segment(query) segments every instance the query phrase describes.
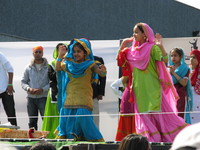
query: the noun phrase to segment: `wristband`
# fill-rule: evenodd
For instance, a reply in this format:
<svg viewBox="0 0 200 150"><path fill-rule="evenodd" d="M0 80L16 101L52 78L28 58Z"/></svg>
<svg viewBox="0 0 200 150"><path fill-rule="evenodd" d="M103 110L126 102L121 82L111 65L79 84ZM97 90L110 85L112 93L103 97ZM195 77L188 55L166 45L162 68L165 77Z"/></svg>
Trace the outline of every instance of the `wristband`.
<svg viewBox="0 0 200 150"><path fill-rule="evenodd" d="M8 84L8 86L13 86L13 84Z"/></svg>
<svg viewBox="0 0 200 150"><path fill-rule="evenodd" d="M63 60L61 58L57 58L57 61L60 62Z"/></svg>

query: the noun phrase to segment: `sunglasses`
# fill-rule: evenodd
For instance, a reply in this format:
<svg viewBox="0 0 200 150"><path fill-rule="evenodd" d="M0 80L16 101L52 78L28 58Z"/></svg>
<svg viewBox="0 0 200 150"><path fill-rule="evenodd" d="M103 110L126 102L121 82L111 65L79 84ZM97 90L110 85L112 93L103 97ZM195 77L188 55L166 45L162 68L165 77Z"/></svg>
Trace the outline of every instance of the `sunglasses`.
<svg viewBox="0 0 200 150"><path fill-rule="evenodd" d="M36 54L38 53L41 54L43 52L41 51L36 51L33 53L37 53Z"/></svg>

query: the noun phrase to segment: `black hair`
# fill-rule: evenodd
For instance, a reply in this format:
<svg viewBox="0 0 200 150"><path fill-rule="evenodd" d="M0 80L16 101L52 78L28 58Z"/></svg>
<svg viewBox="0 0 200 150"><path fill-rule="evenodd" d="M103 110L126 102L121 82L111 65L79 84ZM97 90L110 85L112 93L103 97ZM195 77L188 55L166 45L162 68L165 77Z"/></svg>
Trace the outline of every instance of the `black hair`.
<svg viewBox="0 0 200 150"><path fill-rule="evenodd" d="M73 47L74 48L76 46L80 48L82 50L83 50L86 55L87 55L87 52L82 45L83 44L81 44L78 42L76 42Z"/></svg>
<svg viewBox="0 0 200 150"><path fill-rule="evenodd" d="M184 146L186 147L182 147L175 150L196 150L197 148L189 146Z"/></svg>
<svg viewBox="0 0 200 150"><path fill-rule="evenodd" d="M59 47L59 46L64 45L66 48L67 50L67 46L63 43L58 43L56 47L57 51Z"/></svg>
<svg viewBox="0 0 200 150"><path fill-rule="evenodd" d="M144 33L144 31L141 24L140 23L136 24L136 25L141 32Z"/></svg>
<svg viewBox="0 0 200 150"><path fill-rule="evenodd" d="M121 142L119 146L118 150L150 150L150 145L146 137L142 136L143 135L134 134L130 134L125 137L124 138Z"/></svg>
<svg viewBox="0 0 200 150"><path fill-rule="evenodd" d="M173 48L170 52L170 54L173 50L174 51L181 57L183 56L183 50L180 48Z"/></svg>
<svg viewBox="0 0 200 150"><path fill-rule="evenodd" d="M39 142L34 145L29 149L31 150L56 150L56 148L53 144L43 141L41 142Z"/></svg>

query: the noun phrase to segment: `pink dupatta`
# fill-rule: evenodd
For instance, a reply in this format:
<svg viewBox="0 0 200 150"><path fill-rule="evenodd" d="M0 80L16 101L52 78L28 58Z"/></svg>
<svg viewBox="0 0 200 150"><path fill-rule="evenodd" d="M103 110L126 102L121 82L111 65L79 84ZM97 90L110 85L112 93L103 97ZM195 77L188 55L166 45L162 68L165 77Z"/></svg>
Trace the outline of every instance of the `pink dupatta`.
<svg viewBox="0 0 200 150"><path fill-rule="evenodd" d="M144 23L140 23L140 24L142 27L146 36L147 37L146 42L141 45L140 44L140 43L134 40L132 45L127 55L127 59L129 62L132 70L133 72L133 67L135 67L141 70L145 70L148 64L150 59L150 55L152 47L155 43L155 38L153 30L148 25ZM157 72L161 85L163 92L166 94L169 104L171 104L171 106L174 112L177 112L176 107L176 99L177 101L179 97L174 86L172 81L171 76L167 70L165 65L164 62L160 61L156 61Z"/></svg>
<svg viewBox="0 0 200 150"><path fill-rule="evenodd" d="M150 58L150 54L153 44L154 46L155 39L153 30L146 24L144 23L139 23L141 24L143 29L146 36L147 37L146 42L141 45L140 44L140 43L134 40L133 41L132 46L130 48L129 52L127 56L127 60L128 60L130 64L132 69L135 67L141 70L145 70L149 62Z"/></svg>

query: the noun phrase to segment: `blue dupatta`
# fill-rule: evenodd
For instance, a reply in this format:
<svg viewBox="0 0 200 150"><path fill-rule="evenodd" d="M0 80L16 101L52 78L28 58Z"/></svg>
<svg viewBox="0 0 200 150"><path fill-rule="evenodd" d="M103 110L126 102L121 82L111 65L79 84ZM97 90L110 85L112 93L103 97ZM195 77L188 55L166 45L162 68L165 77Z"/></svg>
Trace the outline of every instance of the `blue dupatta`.
<svg viewBox="0 0 200 150"><path fill-rule="evenodd" d="M66 67L66 71L71 74L73 78L76 78L81 77L85 75L85 71L93 62L94 64L94 58L89 41L85 39L73 39L69 45L68 48L68 53L65 58L65 60L64 62ZM60 110L60 116L61 114L59 126L57 128L58 132L59 131L58 135L60 136L65 135L70 139L74 137L69 133L74 132L75 132L73 128L74 124L73 123L69 123L70 125L71 126L66 129L65 127L67 122L66 119L66 117L61 117L64 115L69 115L69 112L73 110L68 109L64 109L64 104L66 100L67 95L66 88L70 80L66 72L60 71L61 72L57 72L58 82L58 87L59 95L58 99L62 99L60 106L59 104ZM83 46L87 53L86 59L87 60L81 63L76 63L76 61L73 55L73 47L76 42L78 42ZM98 78L98 74L94 73L93 72L92 78L93 80L97 80Z"/></svg>
<svg viewBox="0 0 200 150"><path fill-rule="evenodd" d="M176 67L175 73L182 78L186 77L185 76L188 72L190 70L188 66L185 62L185 55L183 50L181 49L183 55L182 56L181 63L179 67L177 69ZM188 98L186 103L185 110L187 112L192 111L193 105L193 96L191 88L191 83L190 78L188 78L187 87L186 85L187 96ZM187 123L191 124L190 113L185 113L185 118L184 116L186 123ZM171 74L173 81L173 83L176 84L178 83L178 80L172 75ZM171 57L169 54L169 65L171 66L175 64L171 61Z"/></svg>
<svg viewBox="0 0 200 150"><path fill-rule="evenodd" d="M77 78L85 75L85 73L84 73L87 68L93 63L94 63L94 57L91 49L91 45L89 41L86 39L82 38L80 39L76 39L72 40L68 47L69 51L68 55L66 57L66 62L65 60L66 66L66 70L73 76L71 77ZM81 44L83 46L87 53L86 60L84 62L80 63L76 63L76 61L73 55L73 47L76 42L77 44L77 42ZM92 77L95 81L96 80L98 79L98 75L95 73L93 73Z"/></svg>
<svg viewBox="0 0 200 150"><path fill-rule="evenodd" d="M68 46L68 53L65 57L65 61L64 62L66 65L66 71L70 73L74 79L75 78L81 77L85 75L85 71L93 62L94 64L94 57L91 49L91 45L89 41L87 39L83 39L73 39ZM69 81L69 79L67 73L62 71L58 71L57 73L58 87L58 98L59 102L58 104L59 112L64 105L66 98L66 88ZM75 43L76 43L78 42L83 46L87 53L86 59L87 60L81 63L76 63L76 61L73 55L73 47ZM98 74L94 73L92 75L92 81L97 81L98 79Z"/></svg>
<svg viewBox="0 0 200 150"><path fill-rule="evenodd" d="M57 81L58 88L57 103L58 112L60 113L60 111L62 107L63 105L64 107L64 103L66 98L66 91L65 93L66 86L68 82L68 77L66 72L62 71L56 71ZM53 59L52 64L54 67L55 69L56 60L58 56L58 50L59 49L55 48L53 54L54 61ZM65 44L66 46L68 45L66 44Z"/></svg>

